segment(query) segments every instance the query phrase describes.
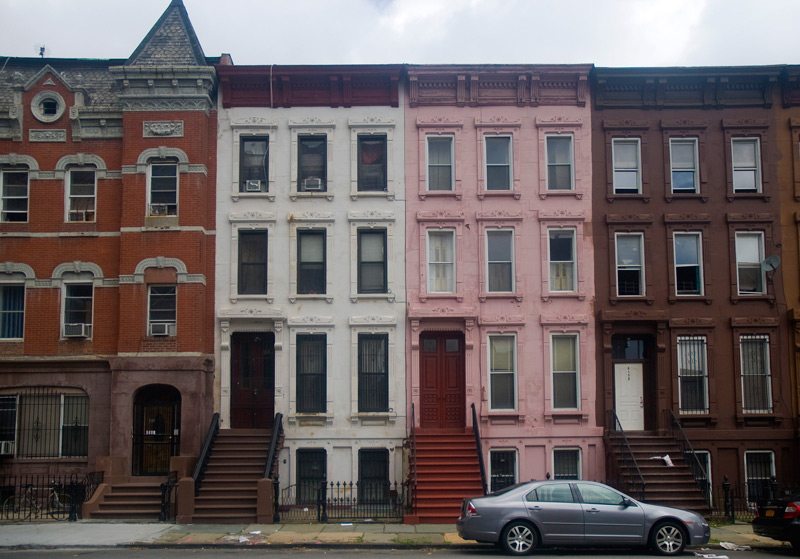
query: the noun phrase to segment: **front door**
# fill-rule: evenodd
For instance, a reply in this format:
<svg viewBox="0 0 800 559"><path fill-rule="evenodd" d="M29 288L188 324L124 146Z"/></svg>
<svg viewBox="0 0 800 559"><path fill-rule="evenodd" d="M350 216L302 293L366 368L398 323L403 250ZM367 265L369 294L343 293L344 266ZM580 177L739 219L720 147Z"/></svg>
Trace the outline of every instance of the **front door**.
<svg viewBox="0 0 800 559"><path fill-rule="evenodd" d="M174 387L159 385L153 385L140 389L134 399L133 438L133 456L132 473L137 476L166 475L170 470L170 456L178 456L180 448L180 406L181 400L179 392Z"/></svg>
<svg viewBox="0 0 800 559"><path fill-rule="evenodd" d="M464 334L459 332L425 332L420 335L420 428L461 429L465 427L465 381L464 358Z"/></svg>
<svg viewBox="0 0 800 559"><path fill-rule="evenodd" d="M643 363L616 363L614 367L615 389L615 403L616 413L624 431L644 430Z"/></svg>
<svg viewBox="0 0 800 559"><path fill-rule="evenodd" d="M231 428L249 428L268 429L272 427L274 416L274 375L275 369L274 332L237 332L232 335L231 346Z"/></svg>

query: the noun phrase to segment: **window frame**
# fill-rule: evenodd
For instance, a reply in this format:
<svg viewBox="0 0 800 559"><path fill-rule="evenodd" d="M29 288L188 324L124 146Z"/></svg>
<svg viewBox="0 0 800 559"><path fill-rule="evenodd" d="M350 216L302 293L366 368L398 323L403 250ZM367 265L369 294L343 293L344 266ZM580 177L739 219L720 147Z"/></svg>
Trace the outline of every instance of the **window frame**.
<svg viewBox="0 0 800 559"><path fill-rule="evenodd" d="M357 263L357 293L359 296L370 295L387 295L389 291L388 274L388 249L389 240L388 230L384 228L359 228L357 231L356 247ZM383 281L381 287L377 289L367 289L363 286L364 268L365 263L362 257L362 249L363 245L362 240L365 235L380 235L382 239L383 258L380 262L376 261L371 261L366 264L380 264L382 268Z"/></svg>
<svg viewBox="0 0 800 559"><path fill-rule="evenodd" d="M551 399L553 411L576 411L581 410L581 361L580 332L549 332L550 344L550 355ZM558 338L570 339L574 340L573 345L573 354L575 366L575 371L557 371L555 367L556 359L556 345L553 341ZM574 375L575 383L575 406L556 406L556 375Z"/></svg>
<svg viewBox="0 0 800 559"><path fill-rule="evenodd" d="M634 231L627 232L617 231L614 234L614 256L615 270L614 274L615 280L616 298L623 299L644 299L647 295L646 270L644 232ZM620 287L619 241L620 237L638 237L639 241L640 260L638 265L639 273L639 294L620 294ZM633 269L636 265L626 265L625 270Z"/></svg>
<svg viewBox="0 0 800 559"><path fill-rule="evenodd" d="M547 227L547 252L548 276L547 291L552 294L574 294L578 292L578 271L577 248L577 228L573 227ZM571 235L571 247L572 257L570 261L562 260L554 261L552 254L553 233L564 233L568 231ZM571 289L554 289L553 265L561 263L571 263Z"/></svg>
<svg viewBox="0 0 800 559"><path fill-rule="evenodd" d="M336 180L334 162L335 151L333 138L336 126L335 120L310 117L303 120L296 120L290 119L288 124L291 136L290 175L290 190L289 194L290 200L295 201L299 198L305 198L324 197L329 200L333 200L336 189ZM325 153L325 170L324 187L320 190L307 190L299 188L300 182L300 141L301 137L324 137Z"/></svg>
<svg viewBox="0 0 800 559"><path fill-rule="evenodd" d="M673 252L673 263L674 293L676 297L705 297L705 281L704 264L703 241L703 233L700 231L674 231L672 236ZM678 241L679 237L693 237L695 240L695 244L697 252L697 263L693 265L678 263ZM679 287L678 274L679 268L687 268L694 267L697 269L697 292L681 292Z"/></svg>
<svg viewBox="0 0 800 559"><path fill-rule="evenodd" d="M676 336L675 347L675 359L677 371L677 378L678 414L682 416L688 416L707 415L711 413L710 400L711 382L709 354L710 343L707 335L698 333L684 333ZM683 378L702 378L702 408L684 408L683 383ZM694 370L682 365L687 358L687 354L682 352L682 342L689 344L695 344L701 341L703 366L701 375L693 374L683 374L684 370ZM691 350L688 344L686 352Z"/></svg>
<svg viewBox="0 0 800 559"><path fill-rule="evenodd" d="M20 341L24 339L25 321L25 307L27 291L25 283L13 282L0 282L0 342L7 342ZM22 309L5 309L6 299L6 290L10 288L17 288L21 289L21 297ZM14 336L4 335L5 332L13 326L11 323L19 321L19 336ZM16 313L22 316L14 320ZM10 326L6 327L7 323Z"/></svg>
<svg viewBox="0 0 800 559"><path fill-rule="evenodd" d="M762 194L762 184L760 136L736 136L731 138L730 142L731 158L731 167L733 192L736 194ZM754 148L755 163L753 167L742 165L737 166L735 144L752 144ZM751 189L737 188L736 182L737 170L742 171L753 172L754 188Z"/></svg>
<svg viewBox="0 0 800 559"><path fill-rule="evenodd" d="M296 450L295 454L296 462L296 478L295 482L297 487L296 504L302 504L313 505L317 503L317 491L321 482L327 484L327 452L325 448L301 448ZM305 462L315 462L321 467L322 473L322 477L308 477L300 476ZM308 456L308 460L303 458Z"/></svg>
<svg viewBox="0 0 800 559"><path fill-rule="evenodd" d="M612 191L615 196L624 195L643 195L642 176L642 146L641 138L637 137L611 137L611 159ZM621 168L617 163L617 144L631 144L635 145L636 159L636 166L633 168ZM617 186L617 172L626 173L636 173L636 187L634 192L631 188L624 188Z"/></svg>
<svg viewBox="0 0 800 559"><path fill-rule="evenodd" d="M264 198L270 201L275 201L275 154L278 131L277 123L260 118L246 118L231 121L232 139L231 152L232 156L231 173L231 197L234 201L238 201L240 197L247 198ZM266 137L269 141L267 152L267 183L263 191L255 192L241 191L242 180L240 176L241 170L241 160L242 140L253 137Z"/></svg>
<svg viewBox="0 0 800 559"><path fill-rule="evenodd" d="M269 294L270 246L269 229L265 228L261 229L251 228L236 228L237 240L237 261L236 294L242 296L265 296ZM243 238L251 237L255 238L256 236L263 237L265 250L263 256L263 261L255 262L243 262ZM261 267L263 276L263 291L243 291L243 281L244 271L243 267L246 263L251 267Z"/></svg>
<svg viewBox="0 0 800 559"><path fill-rule="evenodd" d="M298 193L312 194L317 193L327 193L328 189L328 177L330 169L328 163L328 139L327 134L314 133L316 134L307 133L309 134L298 134L297 139L297 178L295 186ZM321 171L321 176L317 177L313 175L308 175L313 171L308 169L308 164L304 172L304 155L302 151L305 142L321 142L323 167ZM306 184L307 180L316 178L321 180L320 189L310 189Z"/></svg>
<svg viewBox="0 0 800 559"><path fill-rule="evenodd" d="M490 412L510 412L519 410L518 365L518 358L517 335L515 332L492 332L487 335L487 373L488 403ZM511 370L507 370L495 369L493 361L493 342L500 339L511 340L512 359ZM511 375L513 394L513 406L495 407L494 381L495 377L505 377Z"/></svg>
<svg viewBox="0 0 800 559"><path fill-rule="evenodd" d="M426 292L430 295L456 295L458 283L457 278L457 254L458 249L457 244L457 234L455 228L428 228L426 231L425 255L426 271ZM433 262L431 259L431 237L436 236L443 237L446 233L451 239L452 261L439 261ZM446 265L450 265L452 270L451 276L452 280L451 285L452 289L444 290L433 290L433 280L432 267L437 265L439 266Z"/></svg>
<svg viewBox="0 0 800 559"><path fill-rule="evenodd" d="M328 259L327 232L325 229L313 228L303 228L297 230L296 275L296 289L297 295L303 295L315 297L326 296L328 289ZM313 261L305 262L302 258L304 239L309 239L311 238L317 238L321 239L322 257L320 261ZM316 281L321 281L322 286L322 290L312 290L302 284L310 282L309 277L304 277L303 270L312 266L320 268L321 278ZM312 273L306 270L306 274Z"/></svg>
<svg viewBox="0 0 800 559"><path fill-rule="evenodd" d="M770 342L770 333L751 333L737 333L737 341L739 361L739 371L741 395L741 410L743 415L768 415L774 412L774 401L772 393L772 356L773 346ZM762 341L763 367L761 374L746 374L744 342ZM764 396L766 400L766 407L758 408L747 406L748 394L746 377L763 377Z"/></svg>
<svg viewBox="0 0 800 559"><path fill-rule="evenodd" d="M180 176L181 172L180 167L180 161L174 157L167 157L163 158L149 158L147 164L147 217L170 217L174 218L178 216L179 204ZM154 195L153 183L154 179L162 179L173 178L172 175L168 176L154 175L154 167L173 167L175 172L174 177L174 187L171 189L164 189L163 192L174 192L174 201L165 203L153 201ZM160 209L154 210L155 207L160 207L162 206L166 207L163 213ZM174 209L170 207L174 205Z"/></svg>
<svg viewBox="0 0 800 559"><path fill-rule="evenodd" d="M295 336L295 365L294 369L295 385L294 398L296 415L323 415L328 413L328 375L329 369L328 334L324 332L297 332ZM320 345L322 349L321 354L323 358L323 372L308 372L301 370L302 349L305 344L314 345ZM301 390L300 376L316 376L322 379L321 394L316 396L322 399L307 403L300 398L301 393L308 394L306 390Z"/></svg>
<svg viewBox="0 0 800 559"><path fill-rule="evenodd" d="M573 134L569 133L559 134L561 133L545 133L545 153L544 166L546 169L546 189L548 193L572 193L576 191L575 164L575 139ZM550 140L559 141L569 140L569 162L550 162L550 153L551 149ZM551 170L553 166L563 167L566 166L569 168L569 183L568 188L556 188L551 185Z"/></svg>
<svg viewBox="0 0 800 559"><path fill-rule="evenodd" d="M673 136L668 139L670 177L669 182L672 195L696 195L700 194L700 168L699 145L699 138L691 136ZM693 156L693 165L690 167L676 167L676 164L673 149L674 145L686 145L691 143ZM676 188L675 183L675 173L693 172L693 184L691 188Z"/></svg>
<svg viewBox="0 0 800 559"><path fill-rule="evenodd" d="M177 284L148 284L147 311L147 333L148 337L154 337L153 330L154 325L161 324L166 325L166 337L173 337L177 336L178 300L178 295ZM154 289L172 289L171 299L175 302L172 311L173 317L165 319L154 319L153 312L162 312L162 309L154 309L154 297L161 297L166 301L170 295L169 293L154 293Z"/></svg>
<svg viewBox="0 0 800 559"><path fill-rule="evenodd" d="M61 321L61 339L72 337L65 334L66 324L83 324L85 329L88 327L88 336L75 336L83 338L92 338L94 333L93 328L93 321L94 315L93 308L95 300L94 292L95 288L93 280L77 280L73 281L64 281L62 284L62 298ZM88 322L84 321L80 322L67 322L67 312L81 312L68 310L68 301L73 299L78 300L89 300L89 310L83 312L88 313ZM88 298L75 295L69 296L70 290L79 286L88 286L91 290L91 294Z"/></svg>
<svg viewBox="0 0 800 559"><path fill-rule="evenodd" d="M357 138L356 160L357 174L357 191L359 194L368 193L386 193L388 190L388 174L389 142L386 134L368 133L358 133ZM363 144L367 142L376 142L382 139L381 144L383 148L383 161L380 166L382 171L382 183L376 188L367 188L364 174L366 168L377 167L377 164L368 165L363 162Z"/></svg>
<svg viewBox="0 0 800 559"><path fill-rule="evenodd" d="M388 414L391 408L390 403L390 337L388 332L362 332L356 332L357 346L357 356L356 360L357 378L357 414ZM376 341L379 340L383 343L383 371L376 371L367 372L362 369L363 360L362 341L367 341L370 340ZM364 375L370 375L381 376L383 386L384 384L382 397L385 401L385 405L380 406L376 406L376 409L365 409L370 406L362 407L363 397L369 387L363 387Z"/></svg>
<svg viewBox="0 0 800 559"><path fill-rule="evenodd" d="M293 303L299 300L321 299L331 304L334 300L331 263L330 257L333 253L332 229L335 221L333 212L299 212L290 215L288 219L289 225L289 256L290 260L289 287L289 302ZM325 293L311 294L302 293L298 288L300 236L302 232L315 231L323 233L325 260L324 265ZM352 258L355 254L353 246L351 254L351 266L355 265ZM277 238L273 234L273 239Z"/></svg>
<svg viewBox="0 0 800 559"><path fill-rule="evenodd" d="M763 484L768 484L775 475L775 453L771 450L745 450L743 457L745 488L748 502L755 502L759 499L753 497L750 490L751 484L751 479L760 480ZM770 471L768 477L751 478L750 473L750 469L748 466L748 457L755 455L769 455L769 467ZM769 495L769 489L765 492Z"/></svg>
<svg viewBox="0 0 800 559"><path fill-rule="evenodd" d="M736 279L736 294L740 297L762 297L767 295L767 280L766 271L760 266L765 257L765 231L741 230L734 233L734 248ZM759 241L758 246L760 260L757 262L743 261L739 259L739 239L745 237L757 237ZM743 265L747 269L758 269L759 275L760 291L742 291L741 282L741 273Z"/></svg>
<svg viewBox="0 0 800 559"><path fill-rule="evenodd" d="M491 493L517 483L519 478L518 450L515 448L490 448L487 463L489 467L489 489ZM500 456L503 455L507 458L512 458L510 468L502 473L496 473L497 467L495 463L495 456ZM496 478L511 478L505 480L498 485L495 484Z"/></svg>
<svg viewBox="0 0 800 559"><path fill-rule="evenodd" d="M513 147L514 139L513 135L507 134L483 134L483 160L484 182L483 188L487 193L508 192L514 191L514 151ZM507 158L507 163L493 163L489 161L489 143L501 139L508 141L505 150ZM503 188L491 188L490 183L490 167L503 167L507 168L507 175L506 186Z"/></svg>
<svg viewBox="0 0 800 559"><path fill-rule="evenodd" d="M394 176L396 172L395 161L395 150L399 147L395 145L394 138L396 124L393 118L370 117L361 119L349 119L348 124L350 131L350 147L352 155L350 159L350 196L352 200L357 200L362 197L371 198L385 198L389 200L395 200L395 181ZM384 187L380 189L364 190L360 188L360 138L370 138L383 137L385 141Z"/></svg>
<svg viewBox="0 0 800 559"><path fill-rule="evenodd" d="M745 119L722 119L722 125L726 147L724 151L725 155L727 187L727 198L729 202L738 199L754 198L768 201L771 197L770 178L771 180L770 166L765 164L766 161L774 160L775 156L771 147L770 133L771 120L767 118L749 118ZM755 139L758 143L757 163L760 171L760 187L757 192L750 192L734 190L733 140L743 141Z"/></svg>
<svg viewBox="0 0 800 559"><path fill-rule="evenodd" d="M435 194L440 193L451 194L455 192L456 187L455 168L455 146L456 140L454 134L429 134L425 136L425 189L428 194L434 193ZM448 164L450 171L450 188L431 188L431 168L434 164L438 167L444 167L444 164L435 164L431 163L431 143L443 143L445 140L449 143L450 160Z"/></svg>
<svg viewBox="0 0 800 559"><path fill-rule="evenodd" d="M65 210L65 222L70 223L89 223L96 222L97 200L97 168L93 167L69 167L66 171L65 178L66 205ZM92 195L74 195L72 192L72 187L74 183L73 176L74 172L92 172ZM73 209L73 200L79 200L82 199L91 199L92 210L81 210ZM82 213L86 219L72 219L73 214Z"/></svg>
<svg viewBox="0 0 800 559"><path fill-rule="evenodd" d="M268 194L270 191L270 178L271 140L269 134L240 134L238 140L239 147L238 169L237 181L239 194ZM245 165L245 158L249 155L245 153L246 145L252 142L264 142L266 149L263 159L263 178L255 179L251 179L245 178L245 175L250 176L251 172L246 170L255 168L260 169L257 165ZM248 190L247 182L250 180L257 180L261 183L258 191Z"/></svg>
<svg viewBox="0 0 800 559"><path fill-rule="evenodd" d="M26 167L10 166L0 166L0 198L2 198L1 218L0 222L5 223L28 223L30 216L30 186L31 176L30 169ZM25 173L25 196L20 196L7 194L7 186L18 187L22 185L7 185L7 178L11 174L21 174ZM9 209L9 202L15 200L22 200L25 199L25 210ZM9 214L19 215L24 216L24 220L8 219Z"/></svg>
<svg viewBox="0 0 800 559"><path fill-rule="evenodd" d="M553 469L552 480L582 480L582 449L579 447L553 447L551 455L552 471ZM575 473L576 477L566 477L556 471L556 454L565 454L569 453L575 455Z"/></svg>
<svg viewBox="0 0 800 559"><path fill-rule="evenodd" d="M485 290L487 294L498 295L507 295L516 293L516 257L515 236L516 232L514 228L504 227L486 227L484 231L485 247L485 273L486 275ZM510 261L498 260L492 260L490 252L490 244L489 240L490 236L502 234L507 238L509 244L508 248L510 253ZM496 289L492 289L492 274L491 272L493 263L495 265L503 264L510 267L509 273L510 289L506 290Z"/></svg>

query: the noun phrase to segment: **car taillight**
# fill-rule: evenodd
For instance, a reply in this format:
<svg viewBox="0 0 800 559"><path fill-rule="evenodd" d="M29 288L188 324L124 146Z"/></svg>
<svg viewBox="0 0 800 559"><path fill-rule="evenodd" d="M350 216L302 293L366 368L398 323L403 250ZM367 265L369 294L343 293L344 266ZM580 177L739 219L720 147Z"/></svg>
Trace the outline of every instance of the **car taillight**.
<svg viewBox="0 0 800 559"><path fill-rule="evenodd" d="M468 517L475 516L479 516L477 510L471 502L467 504L466 511L466 516Z"/></svg>
<svg viewBox="0 0 800 559"><path fill-rule="evenodd" d="M788 503L785 509L784 514L784 519L789 519L793 518L800 517L800 503L795 502L793 503Z"/></svg>

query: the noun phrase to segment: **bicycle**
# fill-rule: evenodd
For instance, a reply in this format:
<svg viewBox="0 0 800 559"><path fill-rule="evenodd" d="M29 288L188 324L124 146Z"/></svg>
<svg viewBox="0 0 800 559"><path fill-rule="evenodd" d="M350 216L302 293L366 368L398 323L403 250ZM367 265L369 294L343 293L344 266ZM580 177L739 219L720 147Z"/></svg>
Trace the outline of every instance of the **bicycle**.
<svg viewBox="0 0 800 559"><path fill-rule="evenodd" d="M13 519L26 520L32 517L39 518L45 513L55 520L66 520L69 516L71 505L71 496L62 483L52 482L44 501L39 498L38 487L32 484L24 484L19 487L23 492L18 496L12 495L3 502L1 512L3 518L9 520Z"/></svg>

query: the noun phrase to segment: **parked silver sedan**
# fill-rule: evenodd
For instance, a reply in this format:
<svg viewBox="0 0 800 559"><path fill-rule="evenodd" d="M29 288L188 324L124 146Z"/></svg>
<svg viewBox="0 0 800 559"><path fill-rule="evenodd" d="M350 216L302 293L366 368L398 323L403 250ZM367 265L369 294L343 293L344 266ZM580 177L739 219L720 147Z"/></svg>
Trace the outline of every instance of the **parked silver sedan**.
<svg viewBox="0 0 800 559"><path fill-rule="evenodd" d="M524 555L532 552L539 545L613 545L649 546L659 555L675 555L681 553L687 544L700 545L707 543L710 536L709 525L702 516L690 511L640 502L604 484L586 481L560 481L552 480L517 484L486 496L464 500L457 524L458 533L462 539L498 544L509 554Z"/></svg>

